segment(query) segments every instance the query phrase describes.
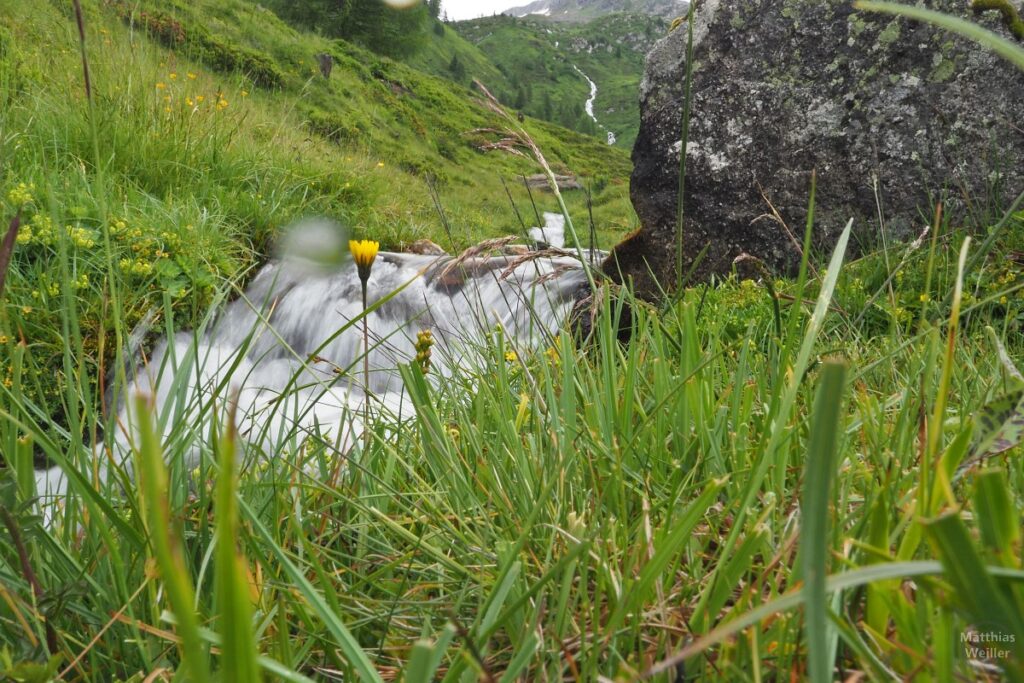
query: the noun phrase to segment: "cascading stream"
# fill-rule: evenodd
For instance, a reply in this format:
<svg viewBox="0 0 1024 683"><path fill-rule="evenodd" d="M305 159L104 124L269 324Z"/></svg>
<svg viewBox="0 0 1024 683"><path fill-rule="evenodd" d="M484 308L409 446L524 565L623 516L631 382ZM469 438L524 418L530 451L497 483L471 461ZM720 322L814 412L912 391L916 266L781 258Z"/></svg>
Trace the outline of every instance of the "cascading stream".
<svg viewBox="0 0 1024 683"><path fill-rule="evenodd" d="M132 378L124 397L150 396L167 452L177 448L186 453L187 465L194 468L215 416L223 418L226 400L235 395L238 430L253 457L261 459L313 436L329 442L340 457L359 441L367 406L371 420L397 424L409 412L398 366L414 360L417 333L430 329L435 341L430 377L435 383L449 377L456 368L476 365L499 327L510 346L522 352L551 340L566 322L575 304L589 293L588 279L578 259L519 253L496 256L472 255L472 250L457 258L381 252L377 257L368 284L368 315L370 384L368 399L363 374L362 308L360 282L351 259L332 275L314 275L286 259L265 265L242 296L225 307L205 331L185 332L160 342ZM118 407L120 427L104 447L130 471L130 443L137 421L132 400L121 400ZM66 477L58 467L37 473L37 491L44 499L60 497L66 489ZM99 451L94 456L105 474L108 457Z"/></svg>

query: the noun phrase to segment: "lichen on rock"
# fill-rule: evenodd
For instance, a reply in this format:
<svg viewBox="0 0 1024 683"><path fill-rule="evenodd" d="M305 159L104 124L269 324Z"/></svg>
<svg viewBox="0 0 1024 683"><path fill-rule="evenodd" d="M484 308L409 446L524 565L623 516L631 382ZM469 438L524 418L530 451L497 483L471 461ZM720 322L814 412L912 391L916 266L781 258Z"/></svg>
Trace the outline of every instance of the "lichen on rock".
<svg viewBox="0 0 1024 683"><path fill-rule="evenodd" d="M970 210L974 218L994 214L1024 188L1024 76L1008 63L971 42L928 25L854 10L848 0L707 0L698 4L694 19L694 69L689 142L687 146L684 250L687 263L710 244L696 273L700 279L730 271L734 257L747 252L778 270L790 268L799 260L794 240L774 218L768 200L799 238L806 220L811 172L818 175L814 247L827 251L851 216L855 221L856 243L863 250L881 242L879 214L883 217L887 238L896 239L919 235L935 200L944 199L951 216ZM678 29L660 41L649 55L640 93L642 125L633 153L632 198L643 228L614 251L604 268L615 277L633 280L639 294L652 298L673 283L687 31ZM990 11L979 16L957 0L927 0L926 6L968 18L1006 35L1000 16Z"/></svg>

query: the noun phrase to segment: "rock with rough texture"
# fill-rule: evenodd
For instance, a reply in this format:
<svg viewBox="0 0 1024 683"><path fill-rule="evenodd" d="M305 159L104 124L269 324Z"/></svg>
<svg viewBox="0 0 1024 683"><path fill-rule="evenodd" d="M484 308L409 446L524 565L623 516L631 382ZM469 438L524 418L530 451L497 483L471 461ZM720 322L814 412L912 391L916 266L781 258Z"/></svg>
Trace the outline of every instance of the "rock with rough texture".
<svg viewBox="0 0 1024 683"><path fill-rule="evenodd" d="M698 279L728 272L735 257L746 252L781 270L796 265L806 220L812 169L817 173L817 200L814 247L829 250L849 219L854 218L856 247L863 249L919 234L930 219L936 199L944 198L947 211L979 222L1006 207L1024 184L1024 74L978 45L929 25L854 10L848 0L704 0L696 9L691 127L687 148L683 273L687 272L695 256L708 244L707 254L695 270ZM615 250L604 268L613 275L633 279L639 294L652 298L675 281L677 208L687 32L685 24L658 43L649 56L641 89L642 126L634 149L631 194L642 228ZM924 5L973 20L1004 36L1009 36L997 13L974 17L961 0L927 0Z"/></svg>

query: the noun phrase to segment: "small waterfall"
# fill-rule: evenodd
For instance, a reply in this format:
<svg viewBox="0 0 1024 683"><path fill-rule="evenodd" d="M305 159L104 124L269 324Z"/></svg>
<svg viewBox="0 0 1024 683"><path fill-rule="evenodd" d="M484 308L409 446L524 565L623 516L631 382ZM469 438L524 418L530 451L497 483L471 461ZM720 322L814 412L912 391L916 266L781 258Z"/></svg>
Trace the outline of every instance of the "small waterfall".
<svg viewBox="0 0 1024 683"><path fill-rule="evenodd" d="M529 229L528 233L530 238L536 241L558 249L564 248L565 244L565 219L563 215L545 211L544 215L545 225L542 227L534 227Z"/></svg>
<svg viewBox="0 0 1024 683"><path fill-rule="evenodd" d="M610 147L618 141L615 133L609 130L599 122L595 114L594 107L596 100L598 90L597 85L592 79L577 66L573 64L573 67L588 83L590 87L590 94L588 99L585 103L585 110L587 114L607 135L607 143Z"/></svg>
<svg viewBox="0 0 1024 683"><path fill-rule="evenodd" d="M367 408L373 420L399 421L409 413L398 366L414 359L417 333L430 329L435 340L429 377L438 383L459 367L474 367L499 326L512 346L522 352L548 342L562 328L576 303L589 294L588 280L579 260L569 257L548 257L520 251L493 256L476 247L457 258L382 252L377 256L368 284L368 305L377 306L368 317L370 385L367 396L363 373L363 351L361 285L353 262L349 258L331 275L316 275L286 259L271 262L259 272L243 295L225 307L204 330L185 332L161 341L133 375L125 396L150 395L166 445L185 449L193 467L199 456L198 445L208 438L212 417L235 395L238 432L259 458L314 435L328 439L340 456L358 442ZM108 446L116 459L130 463L130 439L137 421L131 401L121 400L118 407L121 429L108 437ZM43 498L64 493L64 473L55 468L37 474L37 490ZM98 451L96 458L103 469L108 458Z"/></svg>

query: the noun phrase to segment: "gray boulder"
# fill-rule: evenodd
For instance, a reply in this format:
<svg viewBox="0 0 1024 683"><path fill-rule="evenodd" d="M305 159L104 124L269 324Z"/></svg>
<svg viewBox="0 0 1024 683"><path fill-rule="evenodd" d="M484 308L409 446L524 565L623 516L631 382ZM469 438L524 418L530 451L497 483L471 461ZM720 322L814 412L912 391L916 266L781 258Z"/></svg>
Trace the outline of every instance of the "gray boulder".
<svg viewBox="0 0 1024 683"><path fill-rule="evenodd" d="M817 171L817 204L814 247L828 250L850 218L855 220L854 248L869 249L887 240L917 236L930 220L935 200L945 199L947 210L976 224L1000 211L1024 186L1024 73L971 42L925 24L855 11L848 0L703 0L696 11L691 128L687 152L684 245L684 273L706 244L709 251L695 272L698 279L728 272L738 254L751 253L776 269L791 269L798 261L798 248L773 214L772 205L798 241L803 239L812 169ZM612 276L633 280L640 295L652 298L675 282L675 241L687 31L685 23L657 44L649 56L640 96L643 123L633 153L632 200L643 227L615 249L605 268ZM1002 35L1010 36L997 13L973 16L964 0L925 0L924 5L974 20Z"/></svg>

